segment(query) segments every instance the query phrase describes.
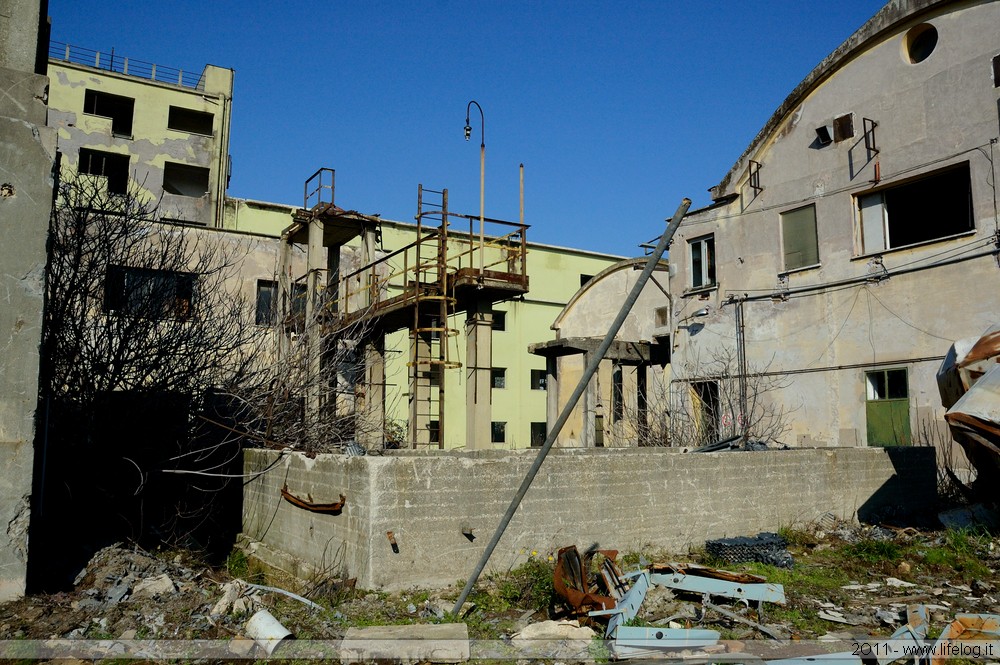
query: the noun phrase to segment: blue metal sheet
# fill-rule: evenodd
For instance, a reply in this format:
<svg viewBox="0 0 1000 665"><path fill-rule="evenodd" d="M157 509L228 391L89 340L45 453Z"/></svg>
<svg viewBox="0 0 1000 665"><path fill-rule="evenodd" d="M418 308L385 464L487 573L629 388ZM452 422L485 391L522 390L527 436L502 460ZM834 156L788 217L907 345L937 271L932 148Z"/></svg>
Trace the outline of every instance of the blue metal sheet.
<svg viewBox="0 0 1000 665"><path fill-rule="evenodd" d="M672 573L654 573L650 575L650 581L654 584L677 590L701 594L753 601L764 601L779 604L785 604L785 597L782 584L756 583L741 583L678 572Z"/></svg>

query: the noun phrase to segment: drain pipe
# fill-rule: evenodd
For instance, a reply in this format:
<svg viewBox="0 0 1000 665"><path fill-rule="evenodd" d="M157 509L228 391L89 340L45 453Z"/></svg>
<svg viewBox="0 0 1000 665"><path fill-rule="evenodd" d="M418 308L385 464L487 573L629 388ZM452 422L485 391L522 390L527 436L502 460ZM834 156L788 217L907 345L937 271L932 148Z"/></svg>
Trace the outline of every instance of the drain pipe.
<svg viewBox="0 0 1000 665"><path fill-rule="evenodd" d="M613 342L616 335L670 243L672 238L691 204L691 199L684 198L671 219L658 244L628 296L616 318L588 364L578 384L552 428L485 550L475 569L469 578L454 607L453 614L458 615L506 529L558 435L584 392L590 380L597 370L601 361Z"/></svg>

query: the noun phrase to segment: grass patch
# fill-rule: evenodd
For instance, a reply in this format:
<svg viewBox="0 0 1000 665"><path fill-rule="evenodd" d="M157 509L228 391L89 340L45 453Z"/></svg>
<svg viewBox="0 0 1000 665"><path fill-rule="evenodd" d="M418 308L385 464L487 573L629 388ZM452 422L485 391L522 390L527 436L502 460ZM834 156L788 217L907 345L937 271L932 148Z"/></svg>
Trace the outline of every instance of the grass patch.
<svg viewBox="0 0 1000 665"><path fill-rule="evenodd" d="M859 560L867 564L898 563L903 557L903 548L894 542L866 539L843 547L843 554L847 557Z"/></svg>

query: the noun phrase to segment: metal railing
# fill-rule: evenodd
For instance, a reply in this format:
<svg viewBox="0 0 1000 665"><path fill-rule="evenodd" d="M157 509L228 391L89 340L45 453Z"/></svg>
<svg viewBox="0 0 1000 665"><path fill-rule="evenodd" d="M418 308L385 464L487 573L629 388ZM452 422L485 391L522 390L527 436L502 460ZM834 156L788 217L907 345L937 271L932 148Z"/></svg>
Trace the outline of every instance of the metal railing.
<svg viewBox="0 0 1000 665"><path fill-rule="evenodd" d="M197 73L138 60L115 54L114 50L102 52L52 40L49 47L49 59L83 65L158 82L200 90L204 89L204 71Z"/></svg>

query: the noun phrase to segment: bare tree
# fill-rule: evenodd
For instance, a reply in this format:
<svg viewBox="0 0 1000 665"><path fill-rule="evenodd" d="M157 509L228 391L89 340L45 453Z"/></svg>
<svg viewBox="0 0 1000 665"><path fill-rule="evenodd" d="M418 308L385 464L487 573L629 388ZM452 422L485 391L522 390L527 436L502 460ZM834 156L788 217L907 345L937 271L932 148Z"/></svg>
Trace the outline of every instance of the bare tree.
<svg viewBox="0 0 1000 665"><path fill-rule="evenodd" d="M261 379L260 357L264 340L254 323L254 307L240 291L239 269L252 245L209 231L159 222L158 208L132 183L124 194L109 193L99 178L81 175L64 178L58 188L50 226L40 385L43 406L36 462L33 550L44 552L54 538L63 543L56 560L72 561L72 547L80 545L79 556L108 541L128 537L143 541L160 541L175 533L182 521L186 532L212 516L205 508L216 496L240 487L220 478L239 468L239 442L208 429L200 416L210 412L218 420L231 411L222 396L243 390ZM192 468L218 471L219 482L194 484L184 477L165 472Z"/></svg>

